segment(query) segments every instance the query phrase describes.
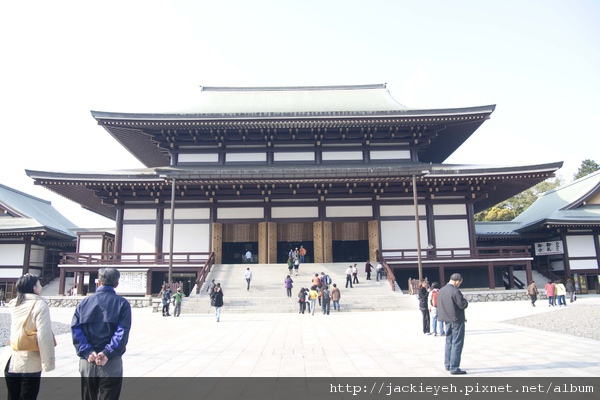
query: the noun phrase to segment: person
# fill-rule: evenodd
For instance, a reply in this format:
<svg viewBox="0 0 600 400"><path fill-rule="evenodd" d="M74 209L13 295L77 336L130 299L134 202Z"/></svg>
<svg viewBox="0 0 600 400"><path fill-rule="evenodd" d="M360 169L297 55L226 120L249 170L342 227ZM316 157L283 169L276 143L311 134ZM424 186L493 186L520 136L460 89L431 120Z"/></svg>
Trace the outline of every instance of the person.
<svg viewBox="0 0 600 400"><path fill-rule="evenodd" d="M314 284L310 289L308 295L310 307L310 311L313 316L314 316L314 312L316 305L316 300L318 297L317 287Z"/></svg>
<svg viewBox="0 0 600 400"><path fill-rule="evenodd" d="M300 263L304 263L305 261L305 257L307 253L307 250L301 244L299 251L299 261Z"/></svg>
<svg viewBox="0 0 600 400"><path fill-rule="evenodd" d="M328 286L332 283L332 281L331 277L323 272L321 272L319 287Z"/></svg>
<svg viewBox="0 0 600 400"><path fill-rule="evenodd" d="M437 336L437 332L438 324L439 323L440 336L445 336L444 323L438 320L438 313L437 306L438 302L439 286L438 282L433 282L431 286L431 290L429 294L430 315L431 315L434 336Z"/></svg>
<svg viewBox="0 0 600 400"><path fill-rule="evenodd" d="M354 284L358 284L359 283L358 276L358 271L357 264L355 263L352 269L353 281Z"/></svg>
<svg viewBox="0 0 600 400"><path fill-rule="evenodd" d="M213 294L215 286L215 279L212 279L206 290L210 297Z"/></svg>
<svg viewBox="0 0 600 400"><path fill-rule="evenodd" d="M166 284L164 284L159 295L161 296L162 304L162 316L165 317L170 316L169 310L169 306L170 304L172 291L171 290Z"/></svg>
<svg viewBox="0 0 600 400"><path fill-rule="evenodd" d="M247 250L245 254L245 258L248 263L252 262L252 254L250 250Z"/></svg>
<svg viewBox="0 0 600 400"><path fill-rule="evenodd" d="M419 304L419 308L422 313L422 325L423 333L427 335L431 335L430 328L430 318L428 302L428 297L429 293L428 288L428 283L423 279L420 283L420 288L417 294L418 294Z"/></svg>
<svg viewBox="0 0 600 400"><path fill-rule="evenodd" d="M3 288L0 288L0 306L5 306L6 298L5 292Z"/></svg>
<svg viewBox="0 0 600 400"><path fill-rule="evenodd" d="M252 273L250 269L251 268L247 268L246 273L245 271L244 277L247 283L247 291L249 291L250 285L250 283L252 279Z"/></svg>
<svg viewBox="0 0 600 400"><path fill-rule="evenodd" d="M293 281L289 274L287 276L284 281L284 285L286 289L288 298L289 297L290 299L292 296Z"/></svg>
<svg viewBox="0 0 600 400"><path fill-rule="evenodd" d="M559 306L567 306L566 299L565 300L566 290L564 285L560 280L556 280L555 283L555 289L556 287L555 295L557 299L558 305Z"/></svg>
<svg viewBox="0 0 600 400"><path fill-rule="evenodd" d="M174 317L179 317L181 312L182 298L186 295L183 293L181 288L178 288L174 295L173 294L174 310Z"/></svg>
<svg viewBox="0 0 600 400"><path fill-rule="evenodd" d="M468 307L468 303L459 289L463 281L462 276L458 273L452 274L448 283L438 292L438 320L446 323L446 331L445 354L444 360L445 368L453 375L460 375L468 373L464 370L460 369L460 363L464 341L466 320L464 310Z"/></svg>
<svg viewBox="0 0 600 400"><path fill-rule="evenodd" d="M549 306L550 307L554 306L555 287L552 281L550 279L547 284L545 286L546 294L548 298Z"/></svg>
<svg viewBox="0 0 600 400"><path fill-rule="evenodd" d="M351 288L353 288L352 279L352 274L353 270L352 266L349 266L345 272L346 274L346 286L345 286L347 289L349 284Z"/></svg>
<svg viewBox="0 0 600 400"><path fill-rule="evenodd" d="M301 288L298 294L299 314L304 314L306 307L306 300L305 302L306 297L305 288Z"/></svg>
<svg viewBox="0 0 600 400"><path fill-rule="evenodd" d="M220 283L216 283L215 289L212 295L211 296L211 305L215 307L215 312L216 322L220 322L220 317L221 309L224 303L223 300L224 294Z"/></svg>
<svg viewBox="0 0 600 400"><path fill-rule="evenodd" d="M126 350L132 321L131 307L129 302L121 296L117 295L115 289L119 286L120 272L114 268L101 268L98 274L98 288L93 295L85 298L77 305L71 324L72 338L76 353L80 357L79 364L79 369L81 376L81 387L82 399L86 400L107 399L118 399L120 394L122 385L123 369L122 357Z"/></svg>
<svg viewBox="0 0 600 400"><path fill-rule="evenodd" d="M367 275L366 280L371 280L371 272L373 267L369 260L367 261L365 265L365 269L366 275Z"/></svg>
<svg viewBox="0 0 600 400"><path fill-rule="evenodd" d="M535 307L535 303L537 299L537 297L539 293L534 281L532 280L530 284L528 285L527 292L530 297L532 306Z"/></svg>
<svg viewBox="0 0 600 400"><path fill-rule="evenodd" d="M379 281L382 277L383 265L380 263L378 263L376 267L376 280Z"/></svg>
<svg viewBox="0 0 600 400"><path fill-rule="evenodd" d="M316 286L318 289L321 285L321 281L318 274L316 272L315 275L312 280L312 285Z"/></svg>
<svg viewBox="0 0 600 400"><path fill-rule="evenodd" d="M333 302L333 308L339 312L341 308L340 309L340 304L339 302L341 298L341 293L339 289L335 283L333 284L333 288L331 291L331 299Z"/></svg>
<svg viewBox="0 0 600 400"><path fill-rule="evenodd" d="M45 299L41 297L42 287L38 276L26 274L16 282L17 297L8 304L11 314L10 341L12 345L4 352L1 365L4 370L8 399L36 399L40 389L41 373L55 370L55 354L53 336L51 324L50 311ZM16 344L24 328L30 331L37 330L37 340L39 351L14 350L12 346Z"/></svg>
<svg viewBox="0 0 600 400"><path fill-rule="evenodd" d="M322 301L322 309L323 315L330 315L330 306L331 294L329 290L327 285L324 285L319 294L320 297Z"/></svg>
<svg viewBox="0 0 600 400"><path fill-rule="evenodd" d="M293 259L290 257L288 257L288 259L287 263L288 267L289 275L292 275L292 271L294 267Z"/></svg>
<svg viewBox="0 0 600 400"><path fill-rule="evenodd" d="M298 271L300 263L299 259L298 258L294 258L294 268L296 277L298 275Z"/></svg>
<svg viewBox="0 0 600 400"><path fill-rule="evenodd" d="M575 287L572 279L569 278L567 281L566 286L566 290L568 294L570 299L570 303L572 303L574 300L575 291Z"/></svg>

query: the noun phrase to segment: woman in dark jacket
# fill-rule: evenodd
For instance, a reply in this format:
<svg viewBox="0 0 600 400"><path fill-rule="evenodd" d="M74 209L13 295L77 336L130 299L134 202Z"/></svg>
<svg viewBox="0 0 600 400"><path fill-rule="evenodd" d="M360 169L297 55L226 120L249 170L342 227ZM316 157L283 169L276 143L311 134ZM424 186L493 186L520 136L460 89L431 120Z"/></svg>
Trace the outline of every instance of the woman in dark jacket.
<svg viewBox="0 0 600 400"><path fill-rule="evenodd" d="M284 285L286 289L287 295L287 296L291 298L292 296L293 281L290 276L288 274L284 281Z"/></svg>
<svg viewBox="0 0 600 400"><path fill-rule="evenodd" d="M215 311L216 321L219 322L220 320L220 314L221 308L223 305L223 292L220 283L217 283L214 290L213 294L211 296L211 305L215 307Z"/></svg>
<svg viewBox="0 0 600 400"><path fill-rule="evenodd" d="M425 281L421 281L420 288L418 294L419 304L419 308L422 312L423 324L423 334L430 334L430 317L428 303L428 295L427 284Z"/></svg>

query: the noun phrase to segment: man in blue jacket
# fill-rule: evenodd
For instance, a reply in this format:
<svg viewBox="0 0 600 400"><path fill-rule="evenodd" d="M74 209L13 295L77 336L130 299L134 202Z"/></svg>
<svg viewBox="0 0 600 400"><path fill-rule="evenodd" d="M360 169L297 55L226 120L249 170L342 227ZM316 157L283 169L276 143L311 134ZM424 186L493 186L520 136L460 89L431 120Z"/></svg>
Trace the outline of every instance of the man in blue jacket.
<svg viewBox="0 0 600 400"><path fill-rule="evenodd" d="M465 331L465 314L464 310L468 307L468 303L458 288L459 288L463 280L461 274L455 273L451 275L450 280L446 286L439 290L438 295L438 320L446 323L445 363L445 368L453 375L459 375L466 374L466 371L459 368L464 341Z"/></svg>
<svg viewBox="0 0 600 400"><path fill-rule="evenodd" d="M116 268L104 268L99 271L98 282L99 286L93 295L84 299L76 308L71 324L73 344L80 359L79 368L82 377L81 381L82 399L118 399L121 391L123 371L122 356L125 352L131 326L131 308L129 302L114 292L119 283L120 273Z"/></svg>

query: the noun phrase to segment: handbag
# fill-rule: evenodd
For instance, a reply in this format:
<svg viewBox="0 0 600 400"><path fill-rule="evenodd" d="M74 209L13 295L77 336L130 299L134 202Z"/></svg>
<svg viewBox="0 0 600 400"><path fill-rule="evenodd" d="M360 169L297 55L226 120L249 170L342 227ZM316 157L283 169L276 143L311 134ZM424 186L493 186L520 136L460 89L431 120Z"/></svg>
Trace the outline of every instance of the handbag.
<svg viewBox="0 0 600 400"><path fill-rule="evenodd" d="M35 330L29 331L24 327L26 327L33 310L37 302L37 299L31 308L27 317L25 321L22 326L22 329L18 338L16 342L12 344L12 349L18 351L40 351L39 346L37 339L37 326ZM52 332L54 345L56 347L57 343L53 333Z"/></svg>

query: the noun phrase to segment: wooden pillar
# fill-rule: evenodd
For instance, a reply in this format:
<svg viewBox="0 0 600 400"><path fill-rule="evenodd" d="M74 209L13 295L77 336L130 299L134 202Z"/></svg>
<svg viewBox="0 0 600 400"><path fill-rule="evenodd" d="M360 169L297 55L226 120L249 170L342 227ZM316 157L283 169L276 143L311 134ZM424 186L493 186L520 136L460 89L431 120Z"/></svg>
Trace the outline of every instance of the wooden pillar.
<svg viewBox="0 0 600 400"><path fill-rule="evenodd" d="M64 296L66 283L66 272L64 267L59 267L60 274L59 277L59 284L58 295L60 296Z"/></svg>
<svg viewBox="0 0 600 400"><path fill-rule="evenodd" d="M440 282L440 287L441 287L445 286L446 282L445 276L445 272L444 265L442 264L440 264L438 268L439 278Z"/></svg>
<svg viewBox="0 0 600 400"><path fill-rule="evenodd" d="M29 242L25 243L25 246L23 258L23 262L22 275L24 275L30 272L29 268L31 255L31 244L32 243Z"/></svg>
<svg viewBox="0 0 600 400"><path fill-rule="evenodd" d="M268 264L277 264L277 231L278 227L276 222L267 222L268 230L267 248L268 256Z"/></svg>
<svg viewBox="0 0 600 400"><path fill-rule="evenodd" d="M117 207L116 212L116 219L115 238L114 253L121 253L122 251L123 231L124 211L122 207Z"/></svg>
<svg viewBox="0 0 600 400"><path fill-rule="evenodd" d="M77 288L77 292L76 292L79 296L83 295L83 290L85 274L86 273L78 271L80 272L75 272Z"/></svg>
<svg viewBox="0 0 600 400"><path fill-rule="evenodd" d="M379 220L368 221L368 229L369 251L369 260L373 260L373 261L377 260L377 251L380 247Z"/></svg>
<svg viewBox="0 0 600 400"><path fill-rule="evenodd" d="M147 270L147 275L146 277L147 281L146 286L147 284L146 293L146 297L151 297L152 293L152 270L150 269Z"/></svg>
<svg viewBox="0 0 600 400"><path fill-rule="evenodd" d="M156 212L155 235L155 246L156 262L163 263L165 258L161 256L159 260L158 254L163 252L164 227L164 207L159 207Z"/></svg>
<svg viewBox="0 0 600 400"><path fill-rule="evenodd" d="M488 263L488 269L489 287L491 289L495 289L495 283L494 270L493 263L489 262L491 263Z"/></svg>
<svg viewBox="0 0 600 400"><path fill-rule="evenodd" d="M268 264L268 222L258 222L258 264Z"/></svg>
<svg viewBox="0 0 600 400"><path fill-rule="evenodd" d="M332 246L332 223L329 221L323 221L323 262L328 263L334 262L332 255L333 251Z"/></svg>
<svg viewBox="0 0 600 400"><path fill-rule="evenodd" d="M531 261L526 261L526 278L527 282L524 282L528 285L533 281L532 272L532 268Z"/></svg>
<svg viewBox="0 0 600 400"><path fill-rule="evenodd" d="M313 224L313 248L314 258L313 262L318 263L322 263L324 259L323 246L323 221L315 221Z"/></svg>
<svg viewBox="0 0 600 400"><path fill-rule="evenodd" d="M212 247L211 251L214 252L215 258L215 264L220 264L222 261L222 239L223 235L222 230L222 223L214 222L212 224Z"/></svg>

